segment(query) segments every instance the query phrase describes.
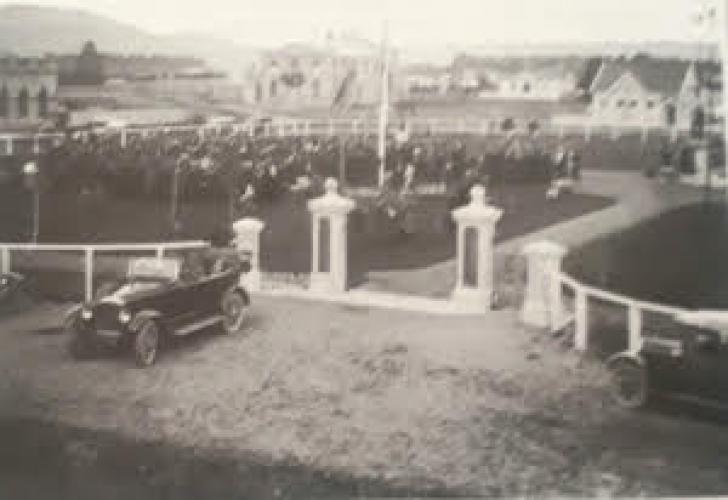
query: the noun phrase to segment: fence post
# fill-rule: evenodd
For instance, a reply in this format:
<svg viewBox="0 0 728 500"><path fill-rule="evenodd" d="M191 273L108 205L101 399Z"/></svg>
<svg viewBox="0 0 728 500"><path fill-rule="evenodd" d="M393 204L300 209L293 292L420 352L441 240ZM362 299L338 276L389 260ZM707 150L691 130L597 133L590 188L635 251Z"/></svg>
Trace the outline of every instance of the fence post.
<svg viewBox="0 0 728 500"><path fill-rule="evenodd" d="M156 249L156 256L158 259L162 259L164 256L165 251L165 247L163 246L158 246Z"/></svg>
<svg viewBox="0 0 728 500"><path fill-rule="evenodd" d="M11 257L9 248L3 246L0 255L0 271L5 274L11 272Z"/></svg>
<svg viewBox="0 0 728 500"><path fill-rule="evenodd" d="M260 291L262 287L262 279L260 267L260 235L265 226L263 222L255 218L244 218L233 223L233 231L235 235L233 244L238 252L242 254L249 254L250 270L241 276L240 281L242 285L246 286L249 291Z"/></svg>
<svg viewBox="0 0 728 500"><path fill-rule="evenodd" d="M93 262L94 252L93 247L85 247L84 250L85 255L84 268L85 268L84 275L84 279L85 283L84 292L85 300L90 302L93 298Z"/></svg>
<svg viewBox="0 0 728 500"><path fill-rule="evenodd" d="M575 288L575 337L574 346L576 350L581 352L586 351L588 344L588 320L587 299L587 295L584 289L580 286Z"/></svg>
<svg viewBox="0 0 728 500"><path fill-rule="evenodd" d="M39 137L36 133L33 136L33 142L32 151L34 155L39 155L40 153L40 146Z"/></svg>
<svg viewBox="0 0 728 500"><path fill-rule="evenodd" d="M631 352L637 352L641 349L642 341L642 312L638 304L634 303L630 303L628 307L628 330L629 328L628 336L628 350Z"/></svg>
<svg viewBox="0 0 728 500"><path fill-rule="evenodd" d="M335 132L334 127L334 122L332 118L329 118L328 121L328 134L329 136L333 136Z"/></svg>
<svg viewBox="0 0 728 500"><path fill-rule="evenodd" d="M644 126L643 125L641 132L641 142L643 146L647 144L649 131L648 127Z"/></svg>
<svg viewBox="0 0 728 500"><path fill-rule="evenodd" d="M6 137L7 144L6 151L9 156L12 156L14 152L14 146L13 135L10 135Z"/></svg>

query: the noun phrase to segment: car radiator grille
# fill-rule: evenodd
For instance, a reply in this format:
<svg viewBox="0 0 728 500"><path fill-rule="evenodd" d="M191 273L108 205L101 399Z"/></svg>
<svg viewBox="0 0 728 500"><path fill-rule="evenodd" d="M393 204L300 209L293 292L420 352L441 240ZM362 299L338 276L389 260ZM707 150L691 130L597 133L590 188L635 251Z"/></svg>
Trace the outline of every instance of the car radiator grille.
<svg viewBox="0 0 728 500"><path fill-rule="evenodd" d="M111 304L99 304L94 309L94 325L97 330L110 330L117 331L121 330L121 325L118 319L119 307Z"/></svg>

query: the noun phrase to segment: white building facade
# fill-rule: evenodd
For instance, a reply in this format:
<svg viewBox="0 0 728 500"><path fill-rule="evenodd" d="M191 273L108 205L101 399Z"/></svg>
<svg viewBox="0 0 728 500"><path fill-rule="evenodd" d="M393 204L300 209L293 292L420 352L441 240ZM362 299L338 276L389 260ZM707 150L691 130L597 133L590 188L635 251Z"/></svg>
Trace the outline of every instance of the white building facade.
<svg viewBox="0 0 728 500"><path fill-rule="evenodd" d="M10 57L0 59L0 129L20 129L37 127L53 119L53 115L56 110L56 97L58 85L58 79L56 69L54 65L42 60Z"/></svg>

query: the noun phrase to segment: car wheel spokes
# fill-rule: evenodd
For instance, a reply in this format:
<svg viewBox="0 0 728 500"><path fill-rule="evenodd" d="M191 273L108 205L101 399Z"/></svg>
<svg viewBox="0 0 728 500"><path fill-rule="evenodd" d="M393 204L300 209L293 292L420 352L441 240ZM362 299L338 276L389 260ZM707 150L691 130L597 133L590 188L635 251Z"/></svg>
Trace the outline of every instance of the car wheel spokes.
<svg viewBox="0 0 728 500"><path fill-rule="evenodd" d="M238 330L242 325L245 315L246 305L244 300L237 292L229 292L223 299L222 307L223 319L223 326L226 332L231 333Z"/></svg>
<svg viewBox="0 0 728 500"><path fill-rule="evenodd" d="M135 340L135 352L137 364L144 367L152 365L155 362L159 346L159 332L157 327L152 321L142 326Z"/></svg>

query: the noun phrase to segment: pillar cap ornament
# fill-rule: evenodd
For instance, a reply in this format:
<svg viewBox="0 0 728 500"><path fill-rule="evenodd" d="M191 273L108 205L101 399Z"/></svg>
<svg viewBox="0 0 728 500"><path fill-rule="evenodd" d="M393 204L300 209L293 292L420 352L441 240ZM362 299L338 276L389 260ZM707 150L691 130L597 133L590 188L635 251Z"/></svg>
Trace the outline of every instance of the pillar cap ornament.
<svg viewBox="0 0 728 500"><path fill-rule="evenodd" d="M487 204L487 196L485 186L477 184L471 188L470 193L471 200L469 204L453 210L453 216L456 221L474 225L497 222L502 216L503 210L494 206Z"/></svg>
<svg viewBox="0 0 728 500"><path fill-rule="evenodd" d="M542 240L529 243L524 246L521 252L526 255L543 255L548 256L563 257L568 251L566 247L560 244L546 240Z"/></svg>
<svg viewBox="0 0 728 500"><path fill-rule="evenodd" d="M325 193L323 196L313 199L308 202L308 207L310 211L318 214L329 215L345 215L355 209L355 202L348 198L341 196L338 192L338 181L334 178L328 177L324 184Z"/></svg>
<svg viewBox="0 0 728 500"><path fill-rule="evenodd" d="M260 231L264 228L265 224L259 219L250 217L247 217L242 219L238 220L233 223L233 229L236 233L246 231Z"/></svg>

